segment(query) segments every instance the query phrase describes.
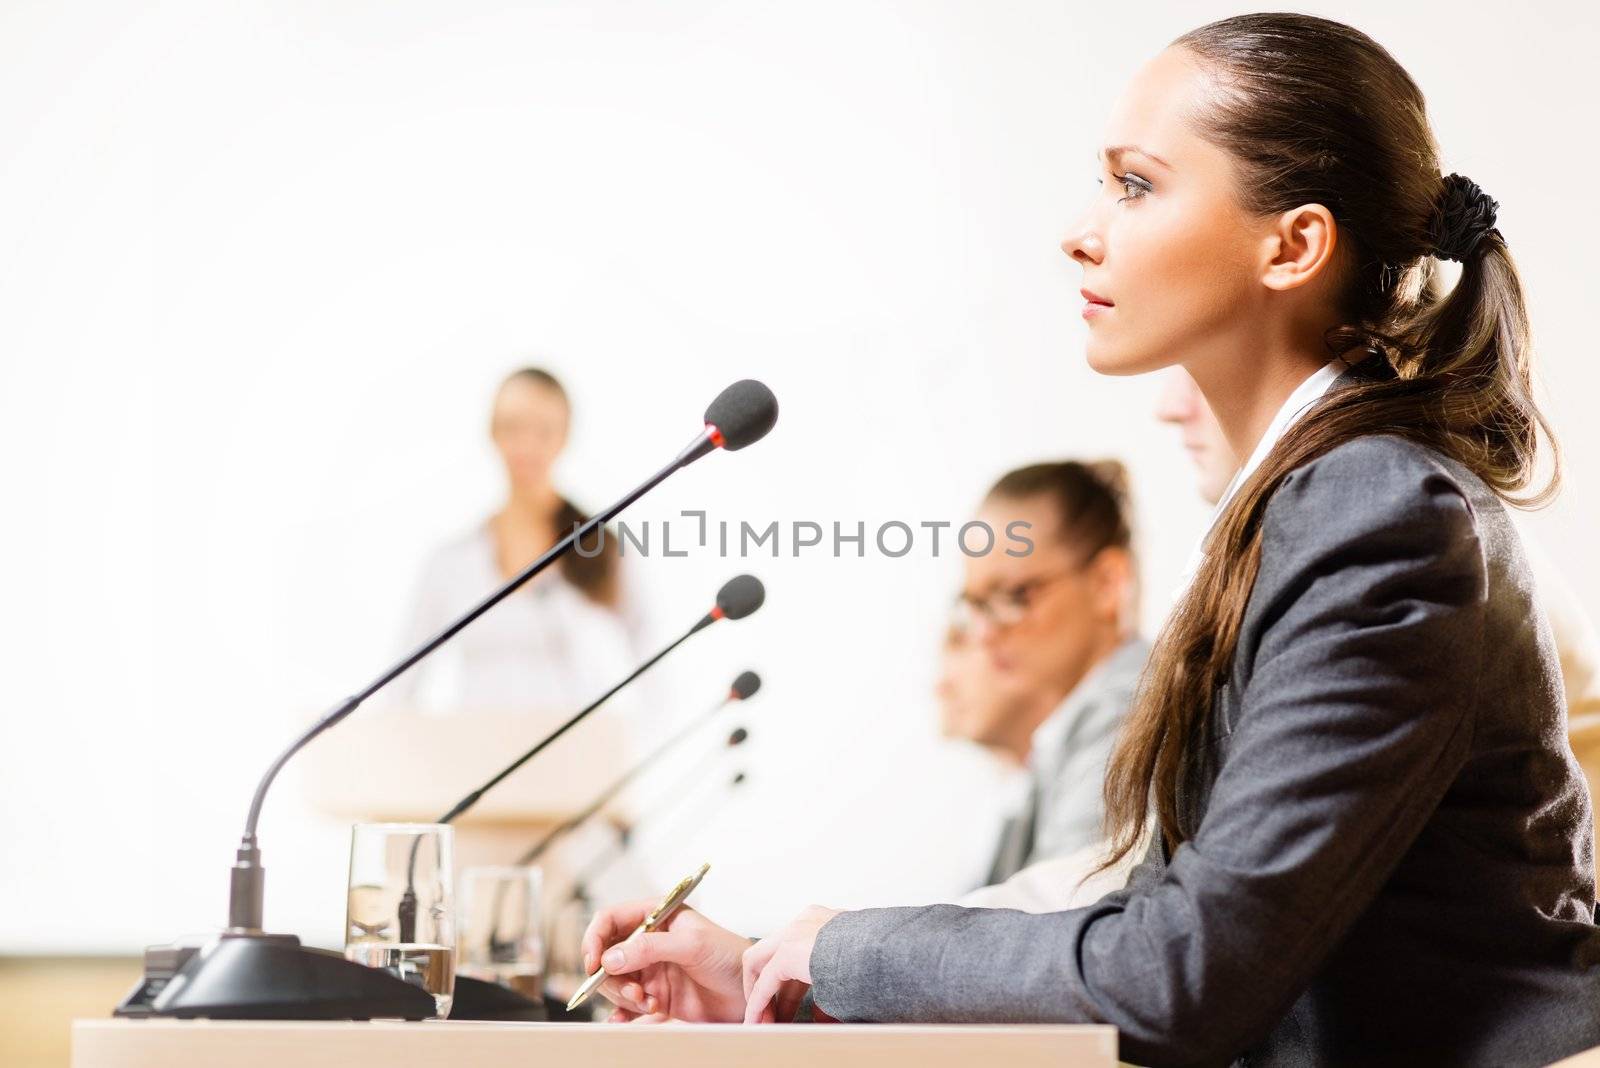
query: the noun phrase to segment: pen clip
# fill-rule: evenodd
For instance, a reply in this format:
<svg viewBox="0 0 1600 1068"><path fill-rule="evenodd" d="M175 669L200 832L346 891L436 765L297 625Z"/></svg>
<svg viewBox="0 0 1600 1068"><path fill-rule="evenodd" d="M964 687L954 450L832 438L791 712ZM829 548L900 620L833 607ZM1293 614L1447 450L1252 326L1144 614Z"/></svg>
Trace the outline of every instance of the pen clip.
<svg viewBox="0 0 1600 1068"><path fill-rule="evenodd" d="M644 920L642 925L647 930L652 930L685 901L709 870L709 863L703 863L699 870L679 882Z"/></svg>

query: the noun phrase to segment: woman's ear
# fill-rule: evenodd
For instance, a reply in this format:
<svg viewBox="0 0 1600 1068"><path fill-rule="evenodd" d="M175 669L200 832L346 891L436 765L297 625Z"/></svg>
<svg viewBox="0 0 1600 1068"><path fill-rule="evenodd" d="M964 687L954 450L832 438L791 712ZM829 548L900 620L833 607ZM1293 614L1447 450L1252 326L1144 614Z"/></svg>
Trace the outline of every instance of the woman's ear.
<svg viewBox="0 0 1600 1068"><path fill-rule="evenodd" d="M1331 212L1323 205L1313 203L1297 207L1279 215L1265 237L1266 261L1261 281L1269 288L1284 291L1297 288L1319 277L1332 261L1337 245L1337 224Z"/></svg>

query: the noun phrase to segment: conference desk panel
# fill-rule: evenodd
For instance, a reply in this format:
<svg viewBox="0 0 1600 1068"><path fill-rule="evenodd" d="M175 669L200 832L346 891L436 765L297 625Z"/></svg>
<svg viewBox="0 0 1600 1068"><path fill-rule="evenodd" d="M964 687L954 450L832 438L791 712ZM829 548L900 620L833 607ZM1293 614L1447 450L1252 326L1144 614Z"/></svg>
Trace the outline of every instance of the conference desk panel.
<svg viewBox="0 0 1600 1068"><path fill-rule="evenodd" d="M361 1064L381 1064L388 1068L458 1068L462 1066L647 1065L651 1068L811 1068L880 1068L904 1065L916 1068L965 1068L977 1064L1003 1064L1010 1068L1110 1068L1117 1064L1115 1028L1095 1025L1032 1026L778 1025L634 1025L474 1023L461 1021L393 1022L258 1022L148 1020L78 1020L73 1023L72 1068L174 1068L190 1064L210 1068L338 1068Z"/></svg>

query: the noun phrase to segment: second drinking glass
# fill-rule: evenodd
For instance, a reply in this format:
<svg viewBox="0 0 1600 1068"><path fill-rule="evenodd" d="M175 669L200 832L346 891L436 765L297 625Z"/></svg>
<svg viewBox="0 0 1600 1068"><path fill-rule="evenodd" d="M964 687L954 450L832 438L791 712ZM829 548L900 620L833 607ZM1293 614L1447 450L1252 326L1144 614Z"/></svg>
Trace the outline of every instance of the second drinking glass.
<svg viewBox="0 0 1600 1068"><path fill-rule="evenodd" d="M456 940L452 880L453 828L442 824L356 824L352 831L345 951L347 959L386 971L433 994L440 1018L448 1016L454 989Z"/></svg>

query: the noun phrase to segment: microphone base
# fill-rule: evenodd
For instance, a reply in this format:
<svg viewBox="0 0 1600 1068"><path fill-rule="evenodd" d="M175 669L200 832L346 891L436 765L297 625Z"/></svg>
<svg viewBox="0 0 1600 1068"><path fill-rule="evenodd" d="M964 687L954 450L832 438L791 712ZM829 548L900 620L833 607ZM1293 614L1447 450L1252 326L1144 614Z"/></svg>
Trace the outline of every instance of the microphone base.
<svg viewBox="0 0 1600 1068"><path fill-rule="evenodd" d="M606 1002L598 998L593 998L579 1007L570 1010L566 1008L565 1000L547 993L544 998L549 1019L553 1022L564 1023L592 1023L601 1022Z"/></svg>
<svg viewBox="0 0 1600 1068"><path fill-rule="evenodd" d="M501 984L458 974L456 978L450 1016L450 1020L545 1022L550 1019L547 1005L543 999L537 1002Z"/></svg>
<svg viewBox="0 0 1600 1068"><path fill-rule="evenodd" d="M352 962L335 952L302 946L296 936L227 932L203 946L153 946L146 949L144 978L114 1011L115 1017L203 1018L237 1020L362 1020L380 1018L419 1020L437 1016L437 1005L431 993L378 969Z"/></svg>

